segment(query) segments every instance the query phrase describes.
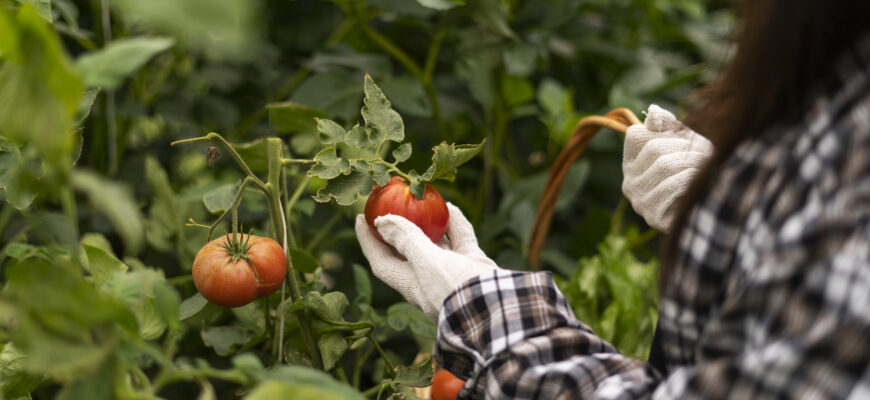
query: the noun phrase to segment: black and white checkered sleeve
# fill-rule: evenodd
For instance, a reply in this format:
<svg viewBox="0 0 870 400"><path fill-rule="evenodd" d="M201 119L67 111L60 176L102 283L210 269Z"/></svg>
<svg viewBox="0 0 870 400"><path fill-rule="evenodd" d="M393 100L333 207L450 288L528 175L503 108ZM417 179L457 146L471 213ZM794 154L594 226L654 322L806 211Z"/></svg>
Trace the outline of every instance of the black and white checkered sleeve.
<svg viewBox="0 0 870 400"><path fill-rule="evenodd" d="M498 270L471 280L448 297L441 311L435 357L441 365L468 380L462 395L504 399L622 398L629 393L634 398L646 398L658 381L657 373L644 362L621 355L610 345L595 335L589 327L577 320L548 273L526 273Z"/></svg>

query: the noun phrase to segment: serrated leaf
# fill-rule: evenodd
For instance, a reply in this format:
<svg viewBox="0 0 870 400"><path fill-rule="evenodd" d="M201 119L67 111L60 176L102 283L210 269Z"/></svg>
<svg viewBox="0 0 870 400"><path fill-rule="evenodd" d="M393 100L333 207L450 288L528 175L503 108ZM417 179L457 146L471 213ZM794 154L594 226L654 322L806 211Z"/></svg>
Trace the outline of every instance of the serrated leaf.
<svg viewBox="0 0 870 400"><path fill-rule="evenodd" d="M411 366L398 366L396 369L396 376L393 380L407 386L416 387L424 387L430 385L433 374L432 363L432 357L425 357L423 360Z"/></svg>
<svg viewBox="0 0 870 400"><path fill-rule="evenodd" d="M327 322L334 321L343 321L342 314L349 304L345 295L341 292L332 292L322 295L318 292L309 292L299 300L292 304L291 311L306 310L312 311L320 318Z"/></svg>
<svg viewBox="0 0 870 400"><path fill-rule="evenodd" d="M314 158L316 162L308 172L309 175L328 180L338 177L340 175L345 175L349 173L351 168L351 164L346 158L338 157L335 147L329 147L320 151Z"/></svg>
<svg viewBox="0 0 870 400"><path fill-rule="evenodd" d="M318 202L325 203L334 198L339 205L348 205L352 204L362 195L368 195L376 185L367 163L361 162L355 160L352 161L350 170L347 174L338 176L328 181L325 187L320 188L314 198Z"/></svg>
<svg viewBox="0 0 870 400"><path fill-rule="evenodd" d="M156 38L139 37L120 39L112 42L102 49L82 55L76 62L77 68L83 79L85 86L90 88L101 87L111 90L120 86L126 78L137 70L155 55L169 48L174 44L174 39L154 37Z"/></svg>
<svg viewBox="0 0 870 400"><path fill-rule="evenodd" d="M324 143L330 145L344 142L348 132L339 124L331 120L318 118L316 121L318 136L319 140Z"/></svg>
<svg viewBox="0 0 870 400"><path fill-rule="evenodd" d="M297 271L305 273L311 273L315 272L319 265L318 260L306 251L304 249L296 248L291 248L290 253L294 269Z"/></svg>
<svg viewBox="0 0 870 400"><path fill-rule="evenodd" d="M318 109L301 104L292 102L284 102L280 103L272 103L267 105L268 114L270 123L275 127L278 132L295 132L310 131L314 130L321 118L328 118L327 114Z"/></svg>
<svg viewBox="0 0 870 400"><path fill-rule="evenodd" d="M394 158L396 163L400 163L406 161L411 156L412 152L412 147L411 143L404 143L393 150L392 154Z"/></svg>
<svg viewBox="0 0 870 400"><path fill-rule="evenodd" d="M367 157L376 156L378 149L383 142L383 138L379 137L379 133L368 127L364 127L356 124L347 134L346 139L346 143L360 153L360 156Z"/></svg>
<svg viewBox="0 0 870 400"><path fill-rule="evenodd" d="M432 164L423 176L422 179L426 181L433 181L439 179L444 179L450 181L454 180L456 173L456 168L468 161L478 154L483 147L485 140L479 144L473 145L459 145L442 143L433 148L434 152L432 159Z"/></svg>
<svg viewBox="0 0 870 400"><path fill-rule="evenodd" d="M224 184L204 194L202 198L203 203L210 213L216 214L228 210L231 206L237 190L237 185L233 184Z"/></svg>
<svg viewBox="0 0 870 400"><path fill-rule="evenodd" d="M400 142L404 139L404 124L399 114L391 108L391 104L382 91L374 82L370 75L367 74L365 78L364 89L365 94L364 103L361 113L366 122L366 126L377 133L377 137L380 141L389 140Z"/></svg>

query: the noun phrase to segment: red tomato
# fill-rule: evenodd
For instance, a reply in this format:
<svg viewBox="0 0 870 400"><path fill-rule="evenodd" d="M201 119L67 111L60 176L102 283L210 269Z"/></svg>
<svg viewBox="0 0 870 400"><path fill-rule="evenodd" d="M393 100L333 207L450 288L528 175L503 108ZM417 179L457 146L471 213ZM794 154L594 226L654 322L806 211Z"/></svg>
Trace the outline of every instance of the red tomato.
<svg viewBox="0 0 870 400"><path fill-rule="evenodd" d="M434 242L438 242L447 230L449 212L443 198L431 184L426 184L422 201L416 198L410 191L410 187L403 178L396 176L391 178L385 186L378 186L374 188L366 203L364 213L368 225L374 229L377 236L382 239L374 226L374 221L377 217L389 214L402 216L415 224Z"/></svg>
<svg viewBox="0 0 870 400"><path fill-rule="evenodd" d="M192 275L196 288L207 300L224 307L238 307L249 303L257 298L267 296L280 288L286 274L286 256L281 246L273 239L251 235L239 234L237 240L232 240L232 235L227 235L213 240L204 245L197 254L193 264Z"/></svg>
<svg viewBox="0 0 870 400"><path fill-rule="evenodd" d="M454 400L465 384L465 381L457 377L445 369L438 370L433 377L431 389L431 400Z"/></svg>

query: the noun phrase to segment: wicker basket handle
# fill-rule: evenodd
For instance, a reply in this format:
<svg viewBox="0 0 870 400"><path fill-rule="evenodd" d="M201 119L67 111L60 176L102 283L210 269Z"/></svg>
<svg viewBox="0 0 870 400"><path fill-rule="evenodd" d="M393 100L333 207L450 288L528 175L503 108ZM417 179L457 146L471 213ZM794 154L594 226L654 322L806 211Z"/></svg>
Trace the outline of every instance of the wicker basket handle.
<svg viewBox="0 0 870 400"><path fill-rule="evenodd" d="M528 254L530 263L536 271L540 269L540 253L547 235L561 189L566 176L573 163L580 155L597 132L603 127L624 133L629 125L642 123L631 111L625 108L617 108L602 116L589 116L581 119L575 127L567 143L555 161L549 175L535 219L532 230Z"/></svg>

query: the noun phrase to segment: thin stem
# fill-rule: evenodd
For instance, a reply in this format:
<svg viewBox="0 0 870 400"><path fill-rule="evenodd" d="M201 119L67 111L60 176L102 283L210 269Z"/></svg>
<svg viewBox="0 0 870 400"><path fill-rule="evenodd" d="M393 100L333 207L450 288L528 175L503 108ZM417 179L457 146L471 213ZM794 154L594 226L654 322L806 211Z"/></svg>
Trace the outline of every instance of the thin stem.
<svg viewBox="0 0 870 400"><path fill-rule="evenodd" d="M232 212L233 214L232 228L234 233L237 225L237 220L236 211L243 197L244 192L248 185L252 183L256 183L254 179L249 176L244 179L240 185L239 190L237 191L229 208L222 213L215 222L208 226L209 230L207 240L211 242L212 235L215 229L226 216L228 213ZM204 226L195 223L191 218L191 223L188 223L189 226Z"/></svg>
<svg viewBox="0 0 870 400"><path fill-rule="evenodd" d="M240 155L236 151L231 144L224 139L219 133L212 132L204 136L180 140L169 143L172 146L179 144L197 141L212 140L217 140L228 150L234 159L247 176L251 177L256 186L265 191L265 184L260 178L255 175Z"/></svg>
<svg viewBox="0 0 870 400"><path fill-rule="evenodd" d="M301 165L306 165L316 163L316 161L312 159L286 159L286 158L281 160L281 164L284 166Z"/></svg>
<svg viewBox="0 0 870 400"><path fill-rule="evenodd" d="M295 303L301 298L301 291L297 279L287 241L287 234L288 228L286 218L279 193L282 168L281 163L282 141L278 138L270 138L266 139L268 167L268 177L265 186L273 229L284 249L287 262L287 268L286 281L290 288L291 297ZM300 330L309 352L317 368L323 367L319 352L314 343L308 321L304 317L303 311L295 313L300 326Z"/></svg>
<svg viewBox="0 0 870 400"><path fill-rule="evenodd" d="M367 360L375 350L374 345L366 349L358 358L355 365L353 373L353 387L358 390L361 378L362 368Z"/></svg>
<svg viewBox="0 0 870 400"><path fill-rule="evenodd" d="M333 370L335 376L341 381L347 384L349 384L348 378L347 377L341 365L336 365L336 366Z"/></svg>
<svg viewBox="0 0 870 400"><path fill-rule="evenodd" d="M77 211L75 200L75 196L71 187L69 186L63 186L60 192L61 199L60 199L62 208L66 216L72 230L75 238L78 238L80 233L78 228ZM78 265L80 259L79 255L81 247L76 245L71 248L73 262Z"/></svg>
<svg viewBox="0 0 870 400"><path fill-rule="evenodd" d="M438 54L440 50L440 46L446 34L446 30L440 28L434 35L428 51L425 65L423 71L423 79L427 82L432 82L433 76Z"/></svg>
<svg viewBox="0 0 870 400"><path fill-rule="evenodd" d="M383 359L384 359L385 363L390 370L391 376L395 376L395 367L392 363L387 355L381 347L377 341L371 333L368 333L366 336L373 344L375 348L380 354Z"/></svg>
<svg viewBox="0 0 870 400"><path fill-rule="evenodd" d="M281 293L281 302L279 306L279 324L278 345L277 347L278 351L278 355L276 363L281 364L284 360L284 348L283 350L284 342L285 316L285 301L286 285L286 281L282 282Z"/></svg>
<svg viewBox="0 0 870 400"><path fill-rule="evenodd" d="M385 384L381 383L368 389L362 392L363 396L367 398L373 395L378 394L380 397L380 392L384 386L384 385Z"/></svg>
<svg viewBox="0 0 870 400"><path fill-rule="evenodd" d="M336 213L320 228L310 242L306 245L305 250L309 253L313 251L320 242L331 232L334 225L341 219L342 215L338 213Z"/></svg>

